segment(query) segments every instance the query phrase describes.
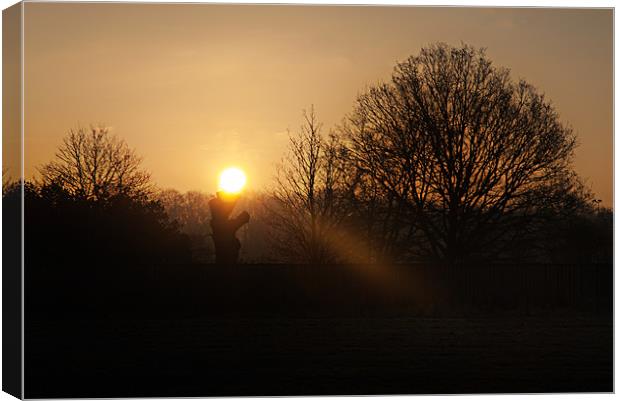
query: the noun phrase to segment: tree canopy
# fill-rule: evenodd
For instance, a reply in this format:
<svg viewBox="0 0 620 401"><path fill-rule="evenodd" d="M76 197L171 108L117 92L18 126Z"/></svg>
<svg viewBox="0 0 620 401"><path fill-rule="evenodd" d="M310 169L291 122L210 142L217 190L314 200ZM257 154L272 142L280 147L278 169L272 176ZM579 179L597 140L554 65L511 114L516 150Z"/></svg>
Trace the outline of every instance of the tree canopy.
<svg viewBox="0 0 620 401"><path fill-rule="evenodd" d="M358 97L355 107L342 129L348 139L351 156L357 169L366 177L379 185L404 210L396 219L406 219L409 228L414 227L422 250L435 257L454 261L490 251L511 233L517 225L526 223L541 206L541 193L567 190L567 177L572 176L571 161L577 140L570 127L562 123L552 104L531 85L523 80L513 81L507 68L495 67L484 51L470 46L452 47L440 43L422 49L418 55L409 58L395 67L391 81L372 87Z"/></svg>
<svg viewBox="0 0 620 401"><path fill-rule="evenodd" d="M92 127L88 129L80 128L70 130L55 154L55 159L39 168L43 185L51 185L58 186L73 196L85 199L104 200L112 196L123 194L132 197L145 195L150 190L150 174L141 168L141 159L124 141L110 134L107 128Z"/></svg>

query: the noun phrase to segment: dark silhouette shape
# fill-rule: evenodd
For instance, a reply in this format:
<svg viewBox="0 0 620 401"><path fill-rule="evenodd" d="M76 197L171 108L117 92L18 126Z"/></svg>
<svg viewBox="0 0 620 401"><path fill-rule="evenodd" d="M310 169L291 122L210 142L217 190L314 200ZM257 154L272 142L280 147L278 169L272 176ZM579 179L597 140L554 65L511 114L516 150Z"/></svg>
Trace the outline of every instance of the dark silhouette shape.
<svg viewBox="0 0 620 401"><path fill-rule="evenodd" d="M105 128L92 127L88 129L80 128L70 130L57 150L55 159L39 168L42 184L58 186L72 196L90 200L106 201L116 196L122 195L134 198L148 196L152 189L149 173L141 167L142 158L121 139L114 136Z"/></svg>
<svg viewBox="0 0 620 401"><path fill-rule="evenodd" d="M453 47L440 43L422 49L420 54L396 65L390 82L374 86L358 97L354 111L345 122L341 133L350 143L348 154L359 173L362 188L370 181L377 189L370 192L370 202L377 198L398 207L383 214L369 213L383 232L393 231L397 238L413 239L416 243L402 253L405 258L410 250L418 255L455 264L482 259L499 260L535 221L542 210L571 191L574 173L570 167L577 140L570 127L562 123L552 104L531 85L524 81L512 82L508 70L494 67L484 50L465 45ZM382 228L385 220L388 230Z"/></svg>
<svg viewBox="0 0 620 401"><path fill-rule="evenodd" d="M273 202L266 204L272 229L271 233L275 252L290 262L298 262L316 264L335 262L344 252L343 245L335 233L350 212L349 203L345 202L347 179L345 161L339 154L341 144L338 138L332 135L326 140L321 133L323 124L318 120L313 106L307 111L303 111L304 122L296 134L289 133L289 146L275 177L275 186L271 193Z"/></svg>
<svg viewBox="0 0 620 401"><path fill-rule="evenodd" d="M241 243L235 236L237 230L249 221L250 217L248 212L244 211L234 218L230 219L229 217L237 202L239 196L233 195L227 195L219 191L216 197L209 201L212 219L211 220L212 234L215 247L216 259L216 263L228 265L237 263Z"/></svg>

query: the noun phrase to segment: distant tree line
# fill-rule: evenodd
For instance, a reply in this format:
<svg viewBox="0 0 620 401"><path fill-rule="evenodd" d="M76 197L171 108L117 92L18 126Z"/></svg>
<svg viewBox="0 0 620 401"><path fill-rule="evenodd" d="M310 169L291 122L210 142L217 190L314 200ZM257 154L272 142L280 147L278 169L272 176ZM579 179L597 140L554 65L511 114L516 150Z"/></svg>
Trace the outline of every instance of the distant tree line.
<svg viewBox="0 0 620 401"><path fill-rule="evenodd" d="M351 113L337 126L326 132L313 107L303 113L301 129L289 135L289 149L278 166L272 188L263 192L244 194L238 206L253 215L250 223L239 232L242 262L288 262L317 264L339 262L446 262L451 264L492 261L562 263L608 262L612 261L613 211L601 206L571 167L577 139L571 129L562 123L550 102L524 81L513 82L507 69L494 67L482 49L435 44L395 66L391 82L375 85L359 95ZM194 191L181 193L173 189L157 190L135 151L103 127L70 129L51 162L39 167L38 179L24 183L27 257L38 267L106 265L123 269L129 264L208 262L214 261L208 202L212 195ZM3 169L3 202L20 202L21 186L8 180Z"/></svg>

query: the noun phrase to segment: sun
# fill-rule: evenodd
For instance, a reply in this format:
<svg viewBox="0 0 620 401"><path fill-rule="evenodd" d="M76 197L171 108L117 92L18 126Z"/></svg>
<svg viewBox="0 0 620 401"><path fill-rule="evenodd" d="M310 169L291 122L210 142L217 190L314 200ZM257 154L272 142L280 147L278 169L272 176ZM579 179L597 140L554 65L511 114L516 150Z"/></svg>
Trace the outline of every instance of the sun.
<svg viewBox="0 0 620 401"><path fill-rule="evenodd" d="M246 176L244 172L240 169L236 167L230 167L222 171L219 177L219 189L227 193L232 194L236 194L241 192L246 183Z"/></svg>

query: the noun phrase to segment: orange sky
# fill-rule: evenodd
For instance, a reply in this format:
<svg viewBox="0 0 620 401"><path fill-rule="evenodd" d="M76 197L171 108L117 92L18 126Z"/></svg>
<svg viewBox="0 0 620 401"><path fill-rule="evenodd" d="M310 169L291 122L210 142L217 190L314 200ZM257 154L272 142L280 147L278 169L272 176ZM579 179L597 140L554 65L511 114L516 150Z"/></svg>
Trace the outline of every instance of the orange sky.
<svg viewBox="0 0 620 401"><path fill-rule="evenodd" d="M158 186L187 190L215 191L218 171L232 163L247 169L250 187L260 189L271 183L275 165L286 147L286 128L296 129L301 121L301 110L313 104L326 129L338 123L352 108L356 95L367 86L388 78L396 62L418 52L422 46L440 40L457 46L462 42L485 48L495 64L510 68L515 78L523 77L551 98L563 121L572 124L580 142L575 161L576 169L608 207L612 204L613 149L612 100L612 10L511 9L387 7L254 6L178 4L95 4L25 3L25 174L31 179L38 165L49 161L68 128L104 123L137 150Z"/></svg>

